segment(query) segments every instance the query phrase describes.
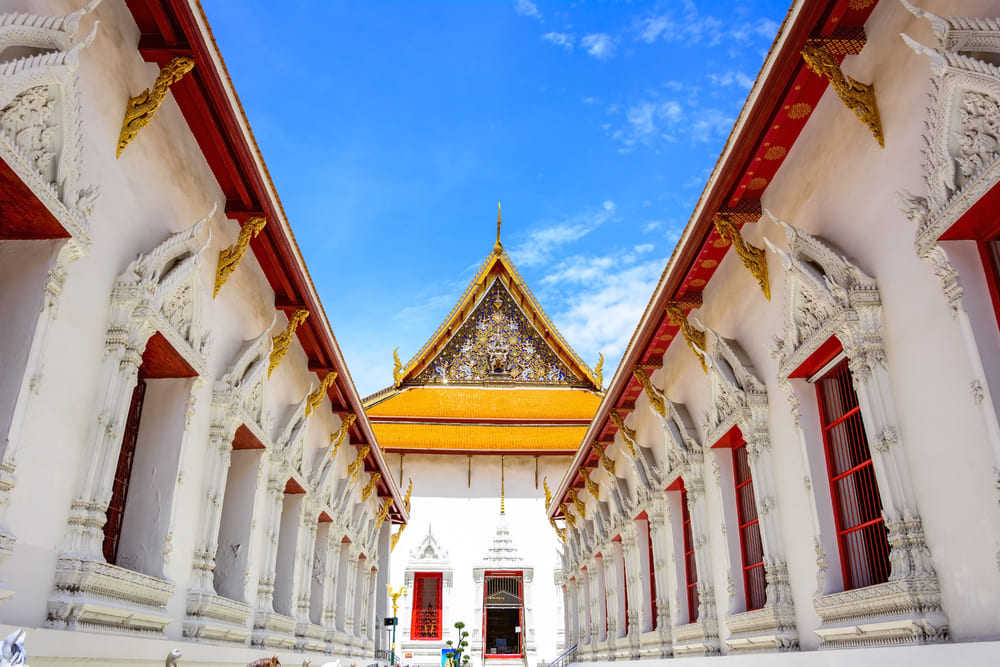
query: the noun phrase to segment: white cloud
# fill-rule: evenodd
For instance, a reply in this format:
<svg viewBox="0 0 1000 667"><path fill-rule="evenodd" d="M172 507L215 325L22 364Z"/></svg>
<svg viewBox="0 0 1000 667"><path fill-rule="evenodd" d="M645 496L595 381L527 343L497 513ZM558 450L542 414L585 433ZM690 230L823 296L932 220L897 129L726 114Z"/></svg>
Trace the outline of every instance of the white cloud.
<svg viewBox="0 0 1000 667"><path fill-rule="evenodd" d="M580 46L586 50L588 54L596 58L604 60L613 57L615 49L614 38L606 33L593 33L585 36L580 40Z"/></svg>
<svg viewBox="0 0 1000 667"><path fill-rule="evenodd" d="M655 246L651 243L646 243L644 244L640 244L633 247L633 252L637 254L645 254L652 251Z"/></svg>
<svg viewBox="0 0 1000 667"><path fill-rule="evenodd" d="M575 291L563 301L563 308L553 314L553 320L560 331L578 353L593 363L599 352L606 357L605 376L610 377L610 369L616 366L651 295L666 262L666 258L657 258L641 263L634 263L634 257L610 257L572 258L561 264L559 270L544 279L551 284L556 282L583 284L589 289Z"/></svg>
<svg viewBox="0 0 1000 667"><path fill-rule="evenodd" d="M608 130L612 138L620 142L619 152L627 153L642 145L653 145L658 141L674 141L683 140L695 144L726 137L735 120L733 116L720 110L690 101L686 106L675 100L642 100L626 108L624 125L614 126ZM696 108L696 112L688 111Z"/></svg>
<svg viewBox="0 0 1000 667"><path fill-rule="evenodd" d="M542 20L542 15L535 4L530 0L515 0L515 9L516 13L522 16L525 16Z"/></svg>
<svg viewBox="0 0 1000 667"><path fill-rule="evenodd" d="M577 240L594 230L613 216L616 208L613 201L608 200L603 202L601 208L596 211L578 214L564 221L539 227L530 233L526 240L508 252L516 264L523 266L532 266L544 263L554 254L559 247Z"/></svg>
<svg viewBox="0 0 1000 667"><path fill-rule="evenodd" d="M574 47L574 36L568 33L550 32L542 35L542 38L550 42L555 45L563 47L570 51L572 51Z"/></svg>
<svg viewBox="0 0 1000 667"><path fill-rule="evenodd" d="M726 87L735 85L748 91L752 88L753 83L753 79L741 71L730 70L720 74L709 74L708 77L716 87Z"/></svg>
<svg viewBox="0 0 1000 667"><path fill-rule="evenodd" d="M661 228L663 224L663 220L655 220L646 223L643 227L643 232L648 233L656 230Z"/></svg>
<svg viewBox="0 0 1000 667"><path fill-rule="evenodd" d="M670 12L650 15L636 21L633 27L640 41L651 44L659 40L680 43L687 46L705 42L709 46L735 42L744 44L753 39L773 40L778 30L778 24L770 19L764 18L738 24L729 19L721 20L712 16L701 16L693 2L686 2L679 17Z"/></svg>

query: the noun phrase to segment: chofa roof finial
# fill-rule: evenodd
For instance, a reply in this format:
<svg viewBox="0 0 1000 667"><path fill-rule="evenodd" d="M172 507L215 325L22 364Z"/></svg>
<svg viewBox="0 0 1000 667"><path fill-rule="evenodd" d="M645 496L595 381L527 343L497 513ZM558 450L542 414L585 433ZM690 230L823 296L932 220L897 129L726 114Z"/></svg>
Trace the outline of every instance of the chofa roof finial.
<svg viewBox="0 0 1000 667"><path fill-rule="evenodd" d="M500 238L501 224L501 206L499 201L498 204L497 232L496 242L493 250L495 254L501 254L503 250Z"/></svg>

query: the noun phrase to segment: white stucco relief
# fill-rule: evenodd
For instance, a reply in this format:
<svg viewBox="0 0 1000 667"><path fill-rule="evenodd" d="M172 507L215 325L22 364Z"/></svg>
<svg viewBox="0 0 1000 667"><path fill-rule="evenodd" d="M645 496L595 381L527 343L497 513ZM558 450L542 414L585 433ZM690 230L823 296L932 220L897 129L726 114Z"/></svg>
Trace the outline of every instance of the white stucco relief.
<svg viewBox="0 0 1000 667"><path fill-rule="evenodd" d="M870 448L890 546L890 577L886 583L841 592L843 584L834 580L824 562L819 564L820 589L814 602L824 624L817 632L824 644L840 646L936 641L947 637L947 620L941 608L939 587L917 507L886 367L881 303L877 282L825 243L767 212L783 229L789 246L786 253L765 238L768 247L780 256L785 276L784 331L782 338L776 339L773 355L779 364L778 380L785 392L795 395L789 375L833 335L842 343L849 365ZM806 437L799 429L805 461L822 459L823 449L817 435ZM823 557L823 534L817 533L817 555Z"/></svg>
<svg viewBox="0 0 1000 667"><path fill-rule="evenodd" d="M712 329L696 321L705 330L708 346L703 352L710 379L712 402L703 419L707 443L717 442L734 426L738 426L746 444L748 465L751 471L755 502L762 543L766 584L766 601L762 609L729 614L726 621L731 636L727 639L730 652L774 650L794 650L799 646L779 518L772 505L778 497L768 422L769 418L768 399L766 389L737 342L725 339ZM717 489L719 477L718 462L712 457ZM735 595L731 573L728 582L731 600ZM730 563L730 570L741 565ZM733 539L740 540L735 530ZM726 536L724 524L721 533Z"/></svg>
<svg viewBox="0 0 1000 667"><path fill-rule="evenodd" d="M158 331L200 377L206 374L205 358L211 346L211 336L200 331L200 268L211 234L203 234L207 220L215 214L215 206L206 217L185 230L173 234L147 254L139 255L117 279L112 289L105 357L98 383L97 418L83 456L74 500L71 506L65 543L58 559L55 590L49 602L49 622L57 626L73 627L78 623L111 623L139 631L161 631L169 620L163 609L175 586L163 578L163 563L147 563L143 573L106 563L102 551L104 524L131 396L147 342ZM140 613L98 600L110 598L141 608Z"/></svg>
<svg viewBox="0 0 1000 667"><path fill-rule="evenodd" d="M969 384L971 398L979 408L993 457L995 486L1000 493L1000 422L970 319L962 301L963 291L958 272L949 259L946 249L939 242L940 237L1000 181L1000 20L993 18L939 17L901 0L911 13L930 22L937 42L934 48L926 46L903 34L903 38L914 51L929 58L931 81L924 135L923 174L926 196L918 196L905 192L900 195L902 212L916 225L914 246L918 256L933 267L960 333L971 372Z"/></svg>

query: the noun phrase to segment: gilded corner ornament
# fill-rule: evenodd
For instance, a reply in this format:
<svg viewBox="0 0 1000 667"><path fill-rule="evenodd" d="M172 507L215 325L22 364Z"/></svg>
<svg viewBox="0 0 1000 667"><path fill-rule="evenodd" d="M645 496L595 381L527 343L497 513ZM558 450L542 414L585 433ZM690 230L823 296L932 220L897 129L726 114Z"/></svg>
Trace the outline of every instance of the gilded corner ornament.
<svg viewBox="0 0 1000 667"><path fill-rule="evenodd" d="M234 271L249 247L250 241L257 236L266 224L266 219L262 216L252 216L242 225L237 239L235 243L219 253L213 296L214 299Z"/></svg>
<svg viewBox="0 0 1000 667"><path fill-rule="evenodd" d="M601 464L608 473L614 476L616 468L615 461L606 454L606 448L605 444L599 441L595 441L591 445L592 450L599 455Z"/></svg>
<svg viewBox="0 0 1000 667"><path fill-rule="evenodd" d="M552 496L550 489L547 483L547 476L543 478L543 484L545 495L545 506L546 512L551 504Z"/></svg>
<svg viewBox="0 0 1000 667"><path fill-rule="evenodd" d="M392 505L392 497L387 497L378 514L376 521L376 528L379 529L387 516L390 509Z"/></svg>
<svg viewBox="0 0 1000 667"><path fill-rule="evenodd" d="M352 484L356 483L359 473L363 467L364 461L370 451L370 445L364 445L358 450L356 458L349 466L348 473L349 478Z"/></svg>
<svg viewBox="0 0 1000 667"><path fill-rule="evenodd" d="M381 473L375 472L371 474L368 482L362 491L362 501L366 501L371 496L375 489L376 485L381 478Z"/></svg>
<svg viewBox="0 0 1000 667"><path fill-rule="evenodd" d="M828 79L844 104L855 113L858 118L867 125L881 147L884 147L884 139L877 102L873 85L862 83L843 73L834 55L821 46L807 43L802 50L801 54L808 67L815 73Z"/></svg>
<svg viewBox="0 0 1000 667"><path fill-rule="evenodd" d="M703 370L707 375L707 367L704 355L704 350L706 349L705 332L694 327L688 320L682 306L678 303L667 303L666 309L665 309L671 324L680 327L682 334L688 345L698 358Z"/></svg>
<svg viewBox="0 0 1000 667"><path fill-rule="evenodd" d="M278 366L290 347L295 331L309 316L309 311L305 308L297 308L288 320L285 330L280 334L273 338L273 344L268 372L268 378Z"/></svg>
<svg viewBox="0 0 1000 667"><path fill-rule="evenodd" d="M400 524L399 530L391 536L390 552L394 550L405 529L408 524ZM409 485L406 493L404 497L404 505L408 513L411 507L411 500L410 500L413 487L413 482L412 478L409 478Z"/></svg>
<svg viewBox="0 0 1000 667"><path fill-rule="evenodd" d="M770 288L765 250L757 247L745 241L742 236L739 228L731 218L724 216L719 216L714 220L714 224L720 236L725 240L732 244L737 255L745 266L757 280L760 287L766 299L770 301Z"/></svg>
<svg viewBox="0 0 1000 667"><path fill-rule="evenodd" d="M394 364L393 375L394 386L398 387L402 381L404 375L403 372L403 366L398 355L398 346L393 353Z"/></svg>
<svg viewBox="0 0 1000 667"><path fill-rule="evenodd" d="M598 362L594 368L594 374L595 384L597 385L597 389L601 390L603 386L603 372L604 358L603 354L599 354L599 358Z"/></svg>
<svg viewBox="0 0 1000 667"><path fill-rule="evenodd" d="M608 413L615 426L622 432L625 445L633 459L636 455L633 444L636 440L637 436L637 432L624 423L624 419L617 410L612 410Z"/></svg>
<svg viewBox="0 0 1000 667"><path fill-rule="evenodd" d="M582 465L579 469L579 473L584 480L587 490L594 498L599 500L599 485L590 478L590 470Z"/></svg>
<svg viewBox="0 0 1000 667"><path fill-rule="evenodd" d="M566 521L570 526L575 527L576 518L573 514L568 511L568 508L565 503L561 503L561 507Z"/></svg>
<svg viewBox="0 0 1000 667"><path fill-rule="evenodd" d="M324 377L319 387L308 396L306 405L305 414L307 418L319 407L331 386L338 376L337 371L330 371Z"/></svg>
<svg viewBox="0 0 1000 667"><path fill-rule="evenodd" d="M331 458L336 458L339 449L341 445L347 438L350 428L356 420L356 414L352 413L348 413L341 417L341 425L337 432L331 435L330 441L333 446L331 450Z"/></svg>
<svg viewBox="0 0 1000 667"><path fill-rule="evenodd" d="M579 497L575 489L571 488L567 490L567 496L572 501L577 512L581 518L586 518L586 505Z"/></svg>
<svg viewBox="0 0 1000 667"><path fill-rule="evenodd" d="M633 373L637 380L643 388L648 401L656 413L662 417L666 417L666 409L664 400L661 392L654 387L649 376L643 368L637 366L633 369Z"/></svg>
<svg viewBox="0 0 1000 667"><path fill-rule="evenodd" d="M120 156L125 147L131 142L142 128L149 124L164 100L171 86L178 81L195 66L195 60L189 57L180 56L174 58L161 69L151 89L148 88L138 95L130 98L127 104L116 151L116 158Z"/></svg>

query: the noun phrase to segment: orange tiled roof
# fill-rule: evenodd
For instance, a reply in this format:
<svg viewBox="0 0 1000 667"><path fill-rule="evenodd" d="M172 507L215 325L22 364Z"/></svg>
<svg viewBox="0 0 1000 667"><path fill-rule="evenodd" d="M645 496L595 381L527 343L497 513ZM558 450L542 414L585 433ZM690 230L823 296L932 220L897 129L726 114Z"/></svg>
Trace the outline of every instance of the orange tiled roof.
<svg viewBox="0 0 1000 667"><path fill-rule="evenodd" d="M382 423L373 422L371 426L383 450L405 449L497 451L514 450L560 450L570 453L576 450L587 430L587 426L533 426Z"/></svg>
<svg viewBox="0 0 1000 667"><path fill-rule="evenodd" d="M601 400L601 396L589 391L567 388L550 389L522 388L435 386L406 387L398 393L366 409L366 413L371 417L475 418L484 419L570 419L591 420Z"/></svg>

